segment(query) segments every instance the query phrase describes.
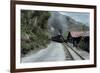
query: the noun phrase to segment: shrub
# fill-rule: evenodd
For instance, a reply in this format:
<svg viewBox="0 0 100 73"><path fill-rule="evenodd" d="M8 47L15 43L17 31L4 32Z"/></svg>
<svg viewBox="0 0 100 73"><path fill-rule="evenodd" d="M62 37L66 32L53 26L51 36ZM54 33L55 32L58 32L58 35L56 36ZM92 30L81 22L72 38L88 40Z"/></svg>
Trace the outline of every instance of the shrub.
<svg viewBox="0 0 100 73"><path fill-rule="evenodd" d="M22 56L26 54L30 51L36 49L42 49L44 47L45 48L49 43L49 39L48 24L47 23L50 16L50 13L46 11L39 11L25 10L21 10L21 52Z"/></svg>

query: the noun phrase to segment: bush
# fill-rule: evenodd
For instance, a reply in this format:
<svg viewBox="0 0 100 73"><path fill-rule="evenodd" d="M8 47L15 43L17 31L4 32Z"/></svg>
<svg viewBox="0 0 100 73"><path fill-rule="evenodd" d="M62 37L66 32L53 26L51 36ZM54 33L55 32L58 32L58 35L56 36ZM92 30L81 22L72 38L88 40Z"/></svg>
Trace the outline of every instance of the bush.
<svg viewBox="0 0 100 73"><path fill-rule="evenodd" d="M78 46L80 48L84 50L88 50L90 48L86 48L89 46L84 40L84 38L82 38L79 43Z"/></svg>
<svg viewBox="0 0 100 73"><path fill-rule="evenodd" d="M42 49L44 47L45 48L49 43L49 39L48 24L47 23L50 16L50 13L46 11L39 11L25 10L21 10L21 54L23 55L24 53L24 55L28 53L30 51L36 49Z"/></svg>

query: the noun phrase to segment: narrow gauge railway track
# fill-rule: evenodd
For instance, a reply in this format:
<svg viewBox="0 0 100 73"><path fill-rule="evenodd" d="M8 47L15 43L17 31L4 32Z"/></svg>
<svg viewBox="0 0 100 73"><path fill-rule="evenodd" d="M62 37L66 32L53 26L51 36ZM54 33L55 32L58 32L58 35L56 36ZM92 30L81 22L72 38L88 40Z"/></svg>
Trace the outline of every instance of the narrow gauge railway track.
<svg viewBox="0 0 100 73"><path fill-rule="evenodd" d="M85 60L85 58L84 58L76 51L70 46L66 43L62 43L65 48L64 50L66 54L66 60Z"/></svg>
<svg viewBox="0 0 100 73"><path fill-rule="evenodd" d="M71 54L70 51L69 51L64 43L62 43L64 47L64 49L66 60L74 60L74 59Z"/></svg>

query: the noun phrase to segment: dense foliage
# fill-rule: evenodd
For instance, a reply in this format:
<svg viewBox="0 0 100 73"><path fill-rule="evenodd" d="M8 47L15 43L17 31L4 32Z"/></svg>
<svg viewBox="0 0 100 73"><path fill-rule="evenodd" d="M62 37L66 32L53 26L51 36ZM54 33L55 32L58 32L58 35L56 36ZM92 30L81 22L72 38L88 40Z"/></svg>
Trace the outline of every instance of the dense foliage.
<svg viewBox="0 0 100 73"><path fill-rule="evenodd" d="M78 48L80 48L87 51L88 53L89 51L89 37L82 37L78 45Z"/></svg>
<svg viewBox="0 0 100 73"><path fill-rule="evenodd" d="M25 10L21 10L21 56L23 56L29 52L29 51L37 49L41 49L45 47L46 47L49 42L49 36L48 27L47 23L50 16L50 13L46 11L39 11Z"/></svg>

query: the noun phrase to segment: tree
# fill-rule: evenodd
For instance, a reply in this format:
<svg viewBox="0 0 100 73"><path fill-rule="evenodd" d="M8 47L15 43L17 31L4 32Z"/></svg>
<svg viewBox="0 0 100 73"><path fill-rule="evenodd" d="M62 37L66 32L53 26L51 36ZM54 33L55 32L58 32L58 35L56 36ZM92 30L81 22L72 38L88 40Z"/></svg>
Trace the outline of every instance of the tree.
<svg viewBox="0 0 100 73"><path fill-rule="evenodd" d="M48 25L47 23L50 16L50 13L46 11L39 11L25 10L21 10L21 52L22 56L23 56L29 52L30 51L36 49L40 49L44 47L46 47L49 42L49 33L48 35L49 31L48 33L48 27L47 29Z"/></svg>

